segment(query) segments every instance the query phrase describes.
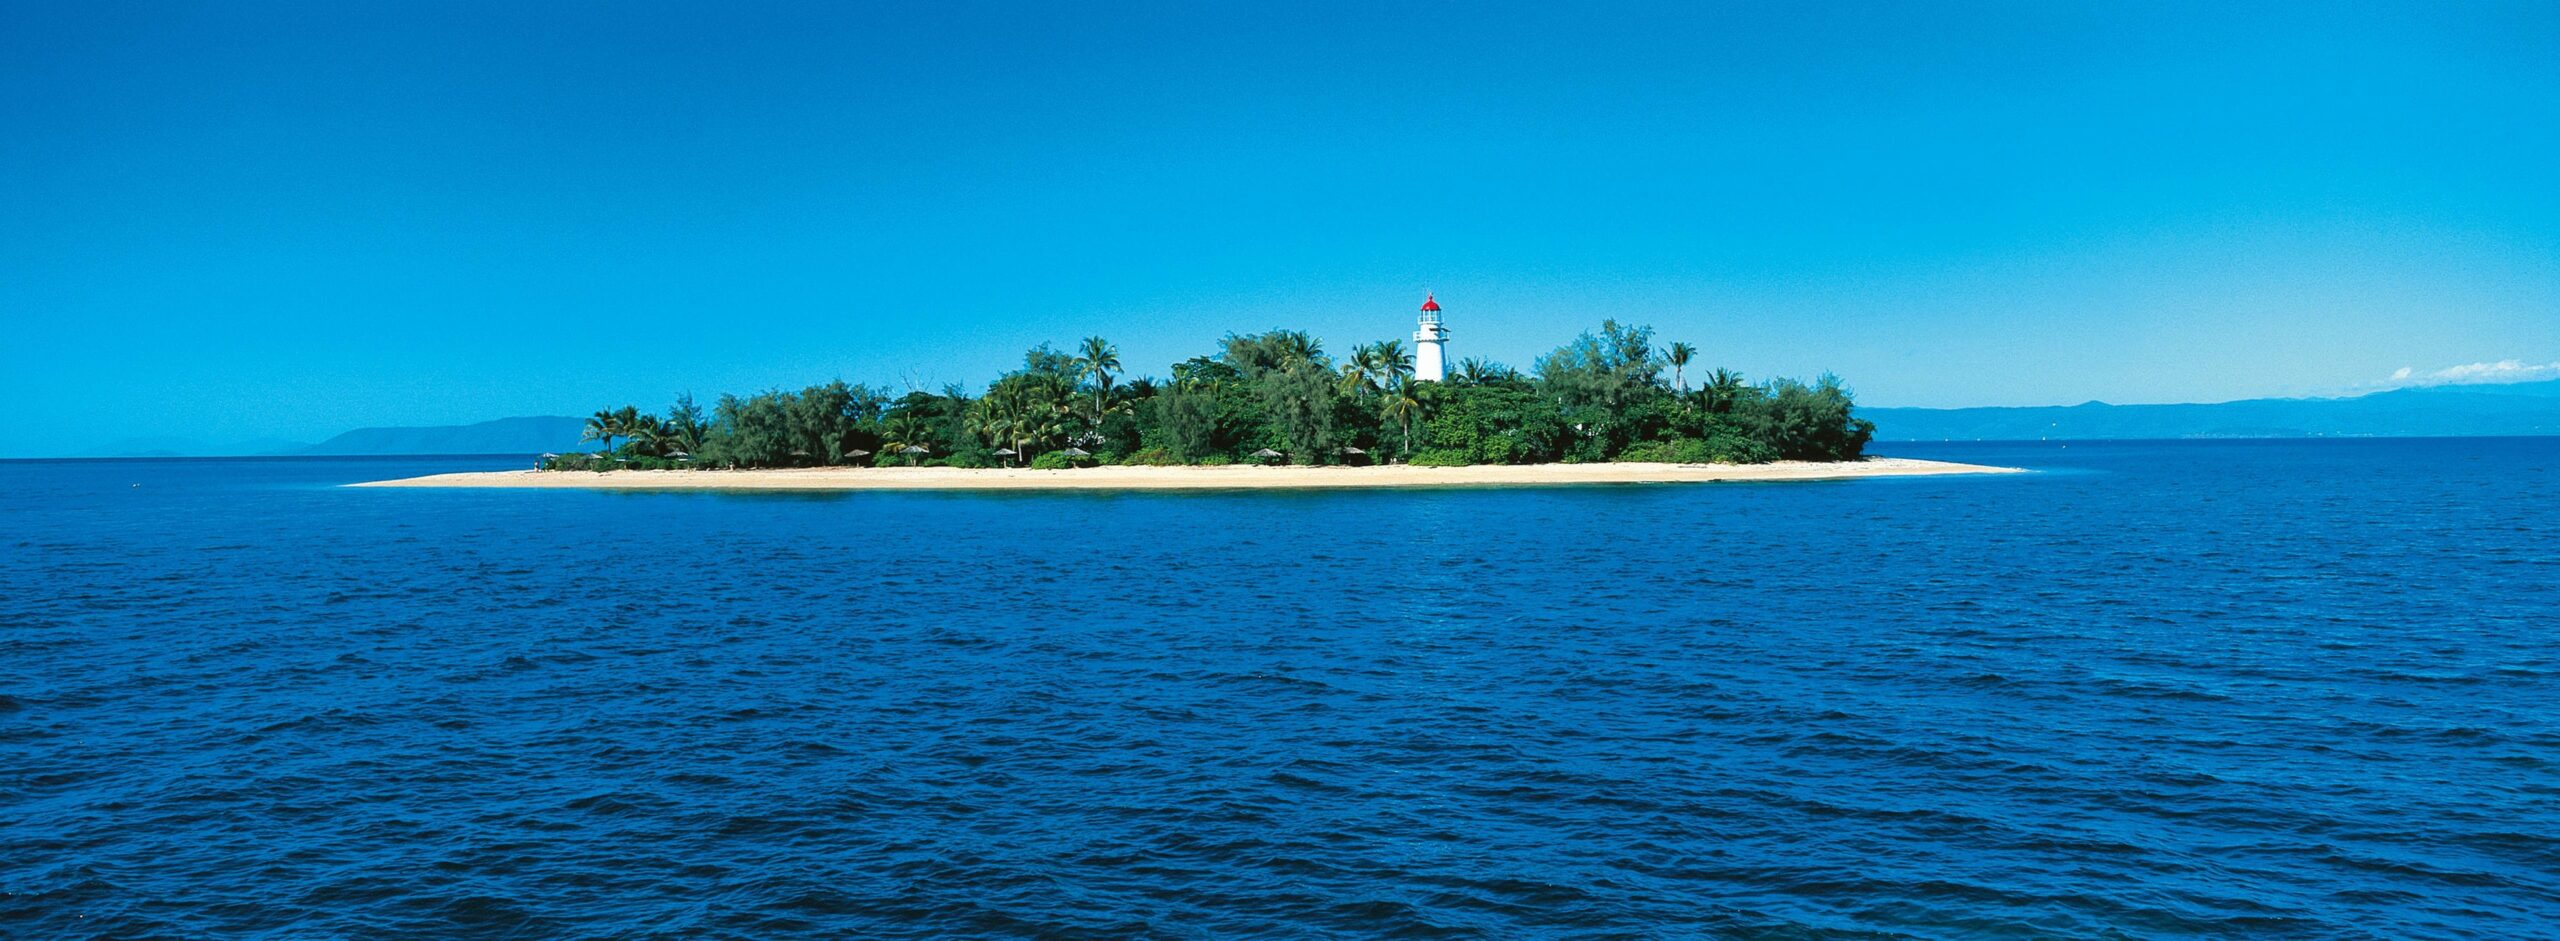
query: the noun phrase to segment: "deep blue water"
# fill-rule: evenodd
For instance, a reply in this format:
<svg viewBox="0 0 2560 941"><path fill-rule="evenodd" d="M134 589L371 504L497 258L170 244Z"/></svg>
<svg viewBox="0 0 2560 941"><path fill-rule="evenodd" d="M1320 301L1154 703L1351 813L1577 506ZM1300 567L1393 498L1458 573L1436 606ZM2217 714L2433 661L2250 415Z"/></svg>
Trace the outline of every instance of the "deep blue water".
<svg viewBox="0 0 2560 941"><path fill-rule="evenodd" d="M1045 495L736 495L339 489L346 481L491 465L489 460L0 462L0 937L1538 936L2520 938L2560 935L2560 439L1889 446L1886 453L2027 465L2035 476L1785 484L1297 494Z"/></svg>

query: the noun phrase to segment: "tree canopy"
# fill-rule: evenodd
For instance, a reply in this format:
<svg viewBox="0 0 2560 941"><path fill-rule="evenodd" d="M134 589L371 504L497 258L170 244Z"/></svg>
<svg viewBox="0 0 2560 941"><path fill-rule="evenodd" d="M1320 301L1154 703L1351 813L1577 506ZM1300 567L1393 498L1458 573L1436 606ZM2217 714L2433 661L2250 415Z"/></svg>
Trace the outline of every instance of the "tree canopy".
<svg viewBox="0 0 2560 941"><path fill-rule="evenodd" d="M1653 329L1611 320L1538 358L1531 372L1469 357L1441 382L1414 381L1412 351L1398 338L1359 345L1337 361L1307 332L1286 330L1223 337L1214 353L1170 364L1165 379L1130 375L1112 342L1089 336L1067 351L1043 343L974 397L957 385L894 396L883 388L835 381L799 389L719 396L707 412L684 394L660 416L626 406L596 411L585 427L599 452L558 458L559 467L671 466L772 467L916 463L958 467L1067 466L1091 462L1181 464L1246 462L1267 448L1296 463L1391 461L1447 465L1635 460L1692 463L1859 459L1874 427L1855 416L1852 392L1836 377L1750 383L1731 369L1689 369L1701 348L1682 341L1657 350Z"/></svg>

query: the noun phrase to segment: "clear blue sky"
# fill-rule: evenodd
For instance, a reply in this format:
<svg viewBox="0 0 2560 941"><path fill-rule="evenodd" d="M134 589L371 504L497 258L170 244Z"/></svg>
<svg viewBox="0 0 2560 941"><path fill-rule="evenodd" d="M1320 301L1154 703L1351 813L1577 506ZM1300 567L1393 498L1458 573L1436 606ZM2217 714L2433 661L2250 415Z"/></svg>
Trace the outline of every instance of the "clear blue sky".
<svg viewBox="0 0 2560 941"><path fill-rule="evenodd" d="M2470 362L2560 360L2560 4L2080 4L1249 5L1245 4L49 3L0 1L0 394L13 408L0 454L72 453L127 436L314 440L357 425L450 423L843 378L892 385L985 382L1035 342L1105 334L1141 372L1205 350L1224 332L1302 326L1335 346L1405 334L1426 287L1447 304L1454 353L1527 363L1604 316L1648 323L1751 375L1841 373L1870 405L1944 405L2203 400L2344 391Z"/></svg>

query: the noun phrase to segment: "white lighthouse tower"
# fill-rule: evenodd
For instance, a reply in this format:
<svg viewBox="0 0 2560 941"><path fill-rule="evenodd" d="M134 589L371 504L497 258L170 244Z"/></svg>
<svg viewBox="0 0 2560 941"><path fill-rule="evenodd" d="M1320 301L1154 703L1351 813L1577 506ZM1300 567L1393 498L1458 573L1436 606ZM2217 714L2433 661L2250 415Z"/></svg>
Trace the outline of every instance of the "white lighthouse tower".
<svg viewBox="0 0 2560 941"><path fill-rule="evenodd" d="M1446 370L1444 346L1449 333L1442 322L1440 307L1433 296L1427 293L1426 300L1420 308L1415 337L1414 380L1436 382L1444 380Z"/></svg>

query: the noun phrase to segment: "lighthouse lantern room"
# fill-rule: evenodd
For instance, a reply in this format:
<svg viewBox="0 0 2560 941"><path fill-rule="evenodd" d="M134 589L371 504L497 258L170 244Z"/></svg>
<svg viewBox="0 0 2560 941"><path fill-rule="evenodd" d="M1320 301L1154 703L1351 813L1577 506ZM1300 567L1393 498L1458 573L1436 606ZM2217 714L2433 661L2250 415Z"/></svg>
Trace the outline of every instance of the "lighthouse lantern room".
<svg viewBox="0 0 2560 941"><path fill-rule="evenodd" d="M1446 366L1444 347L1448 333L1442 321L1440 306L1432 295L1427 294L1419 314L1415 336L1414 380L1440 382L1445 378Z"/></svg>

